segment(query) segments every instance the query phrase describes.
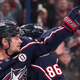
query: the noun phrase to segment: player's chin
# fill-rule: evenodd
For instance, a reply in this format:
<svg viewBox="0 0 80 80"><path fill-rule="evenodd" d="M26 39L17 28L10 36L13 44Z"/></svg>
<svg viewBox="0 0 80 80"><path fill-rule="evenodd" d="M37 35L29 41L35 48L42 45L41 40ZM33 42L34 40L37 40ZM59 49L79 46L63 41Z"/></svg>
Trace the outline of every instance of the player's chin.
<svg viewBox="0 0 80 80"><path fill-rule="evenodd" d="M16 50L17 52L21 52L19 51L22 49L18 48Z"/></svg>
<svg viewBox="0 0 80 80"><path fill-rule="evenodd" d="M20 48L16 51L20 52L21 49Z"/></svg>

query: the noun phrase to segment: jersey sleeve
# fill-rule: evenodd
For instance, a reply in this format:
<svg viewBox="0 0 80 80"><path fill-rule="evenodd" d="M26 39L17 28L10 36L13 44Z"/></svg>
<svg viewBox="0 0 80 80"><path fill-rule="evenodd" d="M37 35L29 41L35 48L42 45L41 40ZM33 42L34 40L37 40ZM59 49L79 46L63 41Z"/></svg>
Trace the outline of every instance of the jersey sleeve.
<svg viewBox="0 0 80 80"><path fill-rule="evenodd" d="M49 51L54 51L59 45L59 44L67 38L68 38L73 35L73 32L71 32L63 27L55 27L51 29L50 30L43 34L37 39L34 41L29 41L29 43L27 39L27 41L25 40L26 41L22 43L26 44L24 46L26 47L22 47L21 50L21 51L30 46L33 46L31 48L35 50L32 50L33 55L34 59L36 57L42 56L41 55L51 52Z"/></svg>
<svg viewBox="0 0 80 80"><path fill-rule="evenodd" d="M34 54L36 55L32 55L35 57L37 54L37 56L41 56L41 55L51 52L49 51L54 51L62 42L63 41L73 35L73 32L68 31L68 30L63 27L58 27L60 28L57 27L55 27L51 29L47 32L43 34L37 39L36 38L37 45L36 43Z"/></svg>
<svg viewBox="0 0 80 80"><path fill-rule="evenodd" d="M63 27L55 27L51 29L47 32L40 36L40 38L36 39L40 42L42 42L47 46L48 46L51 51L52 49L52 51L56 49L59 44L67 38L68 38L73 35L73 32L68 31L68 30Z"/></svg>

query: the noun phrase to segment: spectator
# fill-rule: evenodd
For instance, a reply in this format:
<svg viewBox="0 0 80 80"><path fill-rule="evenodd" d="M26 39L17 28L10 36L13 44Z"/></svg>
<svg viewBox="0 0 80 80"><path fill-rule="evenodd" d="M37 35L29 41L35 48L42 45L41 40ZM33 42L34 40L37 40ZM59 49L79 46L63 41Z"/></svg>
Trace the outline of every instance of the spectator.
<svg viewBox="0 0 80 80"><path fill-rule="evenodd" d="M80 76L80 36L78 36L76 39L73 40L78 44L74 45L71 48L74 51L74 62L75 62L75 65ZM73 48L73 49L72 48ZM75 48L75 49L74 49ZM73 49L74 49L74 50ZM79 79L80 79L80 78Z"/></svg>
<svg viewBox="0 0 80 80"><path fill-rule="evenodd" d="M9 2L5 0L1 1L0 2L1 6L0 17L1 20L8 20L12 21L17 22L17 17L18 19L20 12L21 14L22 7L19 1L20 0L14 0L16 8L12 10L11 9Z"/></svg>
<svg viewBox="0 0 80 80"><path fill-rule="evenodd" d="M48 25L47 25L50 30L54 25L55 27L57 22L56 15L55 2L55 0L48 0L47 3L43 4L43 6L47 9L48 13L48 18L47 19Z"/></svg>
<svg viewBox="0 0 80 80"><path fill-rule="evenodd" d="M75 80L76 76L75 78L75 71L74 64L71 57L71 53L69 49L66 48L63 52L59 57L60 62L59 62L62 70L65 75L65 80Z"/></svg>
<svg viewBox="0 0 80 80"><path fill-rule="evenodd" d="M61 24L59 23L60 21L61 19L62 20L67 14L67 9L68 5L67 4L67 0L57 0L56 4L57 6L56 5L57 9L57 17L56 17L59 21L59 22L57 23ZM59 26L61 25L57 25ZM61 22L62 24L62 21Z"/></svg>
<svg viewBox="0 0 80 80"><path fill-rule="evenodd" d="M38 14L37 23L42 26L45 32L48 30L47 23L47 16L48 14L46 9L42 7L41 9L38 9ZM40 23L40 19L41 17L41 21ZM42 22L42 23L41 24L41 22Z"/></svg>

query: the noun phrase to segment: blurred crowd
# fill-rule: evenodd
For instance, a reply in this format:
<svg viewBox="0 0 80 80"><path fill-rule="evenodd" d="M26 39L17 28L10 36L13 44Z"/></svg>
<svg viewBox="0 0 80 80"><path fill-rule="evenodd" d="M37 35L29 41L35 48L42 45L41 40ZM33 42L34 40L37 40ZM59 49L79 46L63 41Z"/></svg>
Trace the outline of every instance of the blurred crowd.
<svg viewBox="0 0 80 80"><path fill-rule="evenodd" d="M43 26L44 32L45 32L53 27L58 27L62 25L64 17L76 6L80 5L80 0L31 0L31 23L38 23L42 28ZM78 34L76 34L70 38L61 43L59 47L53 52L50 52L59 59L60 66L62 70L65 75L65 80L80 80L80 62L79 64L80 60L80 28L78 28L77 33ZM26 10L27 12L26 5L27 5L26 0L0 0L0 20L8 20L16 22L20 26L24 24L26 24Z"/></svg>

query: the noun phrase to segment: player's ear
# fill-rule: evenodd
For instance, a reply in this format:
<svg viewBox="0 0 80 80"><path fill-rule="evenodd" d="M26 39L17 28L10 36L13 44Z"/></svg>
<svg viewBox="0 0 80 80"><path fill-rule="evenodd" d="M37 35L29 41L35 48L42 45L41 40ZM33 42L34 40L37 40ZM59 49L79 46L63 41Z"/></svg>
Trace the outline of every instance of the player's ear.
<svg viewBox="0 0 80 80"><path fill-rule="evenodd" d="M5 49L8 45L8 40L7 42L6 38L2 38L2 44Z"/></svg>

